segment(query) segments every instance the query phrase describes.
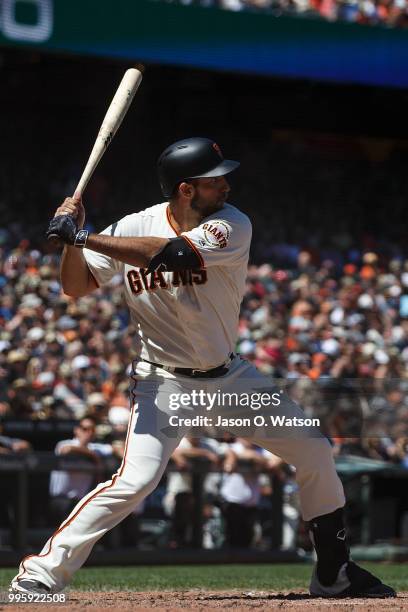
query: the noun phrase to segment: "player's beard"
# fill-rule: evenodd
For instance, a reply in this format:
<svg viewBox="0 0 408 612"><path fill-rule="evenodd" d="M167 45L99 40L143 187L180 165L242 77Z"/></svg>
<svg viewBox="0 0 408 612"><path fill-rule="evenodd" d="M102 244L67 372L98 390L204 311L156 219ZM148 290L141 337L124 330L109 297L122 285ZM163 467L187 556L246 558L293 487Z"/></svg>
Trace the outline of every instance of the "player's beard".
<svg viewBox="0 0 408 612"><path fill-rule="evenodd" d="M211 203L203 201L197 194L191 199L191 208L201 214L203 218L204 218L220 210L224 205L225 201L225 197L221 198L221 199Z"/></svg>

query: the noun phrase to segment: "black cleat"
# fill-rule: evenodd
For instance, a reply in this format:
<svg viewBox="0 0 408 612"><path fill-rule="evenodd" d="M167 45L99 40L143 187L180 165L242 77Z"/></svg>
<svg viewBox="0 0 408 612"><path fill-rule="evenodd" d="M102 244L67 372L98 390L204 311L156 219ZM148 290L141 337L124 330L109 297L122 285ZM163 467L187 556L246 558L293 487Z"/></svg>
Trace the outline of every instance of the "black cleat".
<svg viewBox="0 0 408 612"><path fill-rule="evenodd" d="M315 597L334 598L352 597L353 598L383 598L396 597L396 593L394 589L384 584L372 574L352 561L349 561L340 568L336 581L331 585L327 586L321 584L317 576L317 572L315 567L312 577L310 587L310 594Z"/></svg>

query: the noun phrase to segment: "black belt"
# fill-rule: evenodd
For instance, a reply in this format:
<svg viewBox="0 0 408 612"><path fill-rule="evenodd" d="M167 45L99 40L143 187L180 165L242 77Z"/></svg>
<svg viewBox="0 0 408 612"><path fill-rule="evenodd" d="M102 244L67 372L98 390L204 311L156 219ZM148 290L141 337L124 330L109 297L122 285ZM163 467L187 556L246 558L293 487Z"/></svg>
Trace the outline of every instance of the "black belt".
<svg viewBox="0 0 408 612"><path fill-rule="evenodd" d="M186 368L165 366L165 365L152 362L142 358L142 362L143 361L152 365L166 370L172 373L179 374L184 376L188 376L194 378L214 378L225 375L228 372L230 364L223 364L209 370L201 370L193 368ZM235 353L230 353L229 358L231 360L235 357Z"/></svg>

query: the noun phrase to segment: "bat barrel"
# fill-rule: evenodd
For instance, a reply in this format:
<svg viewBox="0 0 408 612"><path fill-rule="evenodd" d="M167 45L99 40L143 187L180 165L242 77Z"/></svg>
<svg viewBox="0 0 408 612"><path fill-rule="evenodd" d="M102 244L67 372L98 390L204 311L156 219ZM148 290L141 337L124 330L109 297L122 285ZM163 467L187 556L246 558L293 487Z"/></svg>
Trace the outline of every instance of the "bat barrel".
<svg viewBox="0 0 408 612"><path fill-rule="evenodd" d="M142 73L145 68L141 66L137 68L131 68L126 71L107 111L90 155L82 175L76 188L74 195L82 195L100 160L113 138L129 108L134 96L137 91L142 80ZM57 235L53 234L47 238L51 243L61 245L61 241Z"/></svg>

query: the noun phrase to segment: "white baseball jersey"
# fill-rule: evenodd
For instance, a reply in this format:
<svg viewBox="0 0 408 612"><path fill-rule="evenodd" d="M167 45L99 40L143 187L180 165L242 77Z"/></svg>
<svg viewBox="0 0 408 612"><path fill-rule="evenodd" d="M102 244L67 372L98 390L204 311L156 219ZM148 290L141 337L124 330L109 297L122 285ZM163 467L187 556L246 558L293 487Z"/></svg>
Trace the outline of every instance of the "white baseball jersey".
<svg viewBox="0 0 408 612"><path fill-rule="evenodd" d="M200 268L178 272L157 272L146 274L145 270L118 261L88 249L83 251L88 265L98 284L103 285L109 282L115 274L123 275L126 297L132 322L138 332L141 346L137 347L141 357L153 362L171 366L204 369L210 369L223 363L234 349L237 336L240 306L244 292L251 236L251 223L247 216L230 204L224 204L222 209L204 219L198 227L181 234L199 254L202 264ZM105 229L102 234L126 237L152 237L175 238L177 234L170 221L169 204L165 202L127 216Z"/></svg>

